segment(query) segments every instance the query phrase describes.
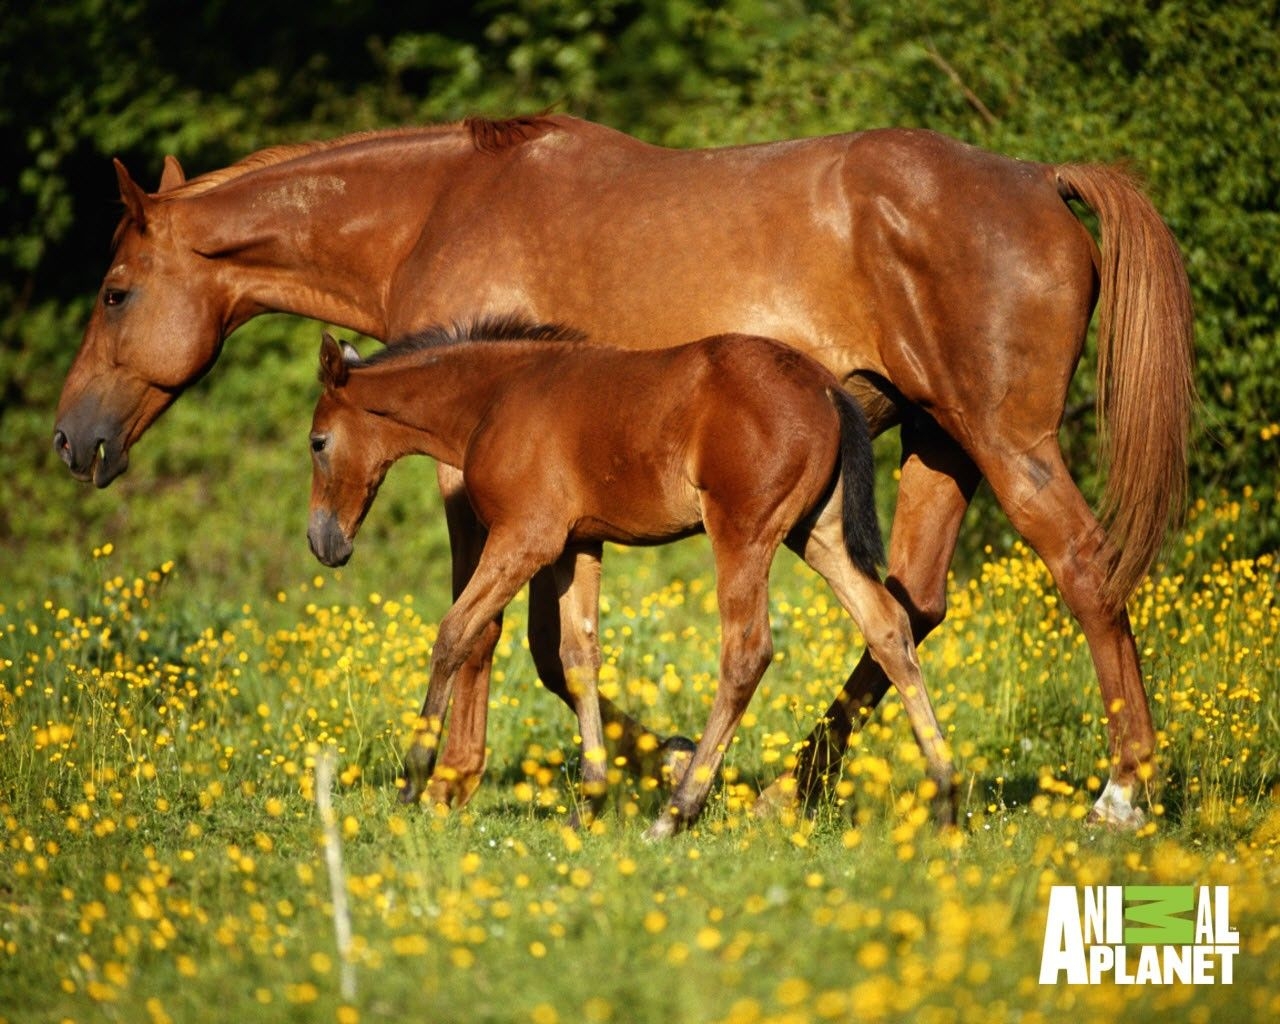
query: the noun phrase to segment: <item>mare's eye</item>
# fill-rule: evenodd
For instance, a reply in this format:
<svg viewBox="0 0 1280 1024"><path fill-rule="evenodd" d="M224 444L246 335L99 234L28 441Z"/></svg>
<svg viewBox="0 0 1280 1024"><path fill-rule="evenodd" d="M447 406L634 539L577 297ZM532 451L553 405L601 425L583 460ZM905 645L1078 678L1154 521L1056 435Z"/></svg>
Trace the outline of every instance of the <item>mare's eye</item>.
<svg viewBox="0 0 1280 1024"><path fill-rule="evenodd" d="M313 435L310 440L312 453L320 453L324 451L327 445L328 439L322 435Z"/></svg>
<svg viewBox="0 0 1280 1024"><path fill-rule="evenodd" d="M106 290L103 295L103 304L108 307L116 307L123 304L128 295L127 291L122 289L112 288Z"/></svg>

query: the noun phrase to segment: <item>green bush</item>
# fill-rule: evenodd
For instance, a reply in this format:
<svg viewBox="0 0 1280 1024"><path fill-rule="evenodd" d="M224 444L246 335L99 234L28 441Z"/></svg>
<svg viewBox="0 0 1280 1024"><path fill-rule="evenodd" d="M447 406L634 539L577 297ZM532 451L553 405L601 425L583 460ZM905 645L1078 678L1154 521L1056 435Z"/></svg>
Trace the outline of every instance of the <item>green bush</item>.
<svg viewBox="0 0 1280 1024"><path fill-rule="evenodd" d="M653 0L506 0L444 15L424 5L347 0L271 7L217 4L194 20L152 0L110 5L80 0L10 12L0 30L0 126L16 147L0 178L0 304L0 554L11 587L66 573L94 543L150 544L270 588L305 571L306 550L294 560L306 467L297 445L310 407L314 327L278 319L252 325L231 340L217 370L174 408L136 451L133 472L103 495L71 483L47 443L53 408L99 279L118 208L109 158L119 154L143 182L155 181L164 153L176 153L192 173L222 165L267 144L377 126L559 108L674 146L709 145L896 124L929 126L1016 156L1042 160L1127 160L1148 180L1150 193L1182 244L1195 293L1200 410L1192 469L1193 493L1238 492L1273 481L1280 401L1280 198L1272 169L1280 160L1280 41L1274 10L1248 3L1110 1L1071 5L928 2L912 6L733 0L711 5ZM1092 415L1093 358L1091 346L1074 386L1062 443L1087 494L1097 493ZM984 544L1007 536L1007 524L980 501L962 541L961 561L975 565ZM433 490L425 468L405 499L382 499L388 523L419 519L418 494ZM1255 553L1280 545L1280 518L1262 515L1244 544ZM444 551L439 536L427 546L434 560Z"/></svg>

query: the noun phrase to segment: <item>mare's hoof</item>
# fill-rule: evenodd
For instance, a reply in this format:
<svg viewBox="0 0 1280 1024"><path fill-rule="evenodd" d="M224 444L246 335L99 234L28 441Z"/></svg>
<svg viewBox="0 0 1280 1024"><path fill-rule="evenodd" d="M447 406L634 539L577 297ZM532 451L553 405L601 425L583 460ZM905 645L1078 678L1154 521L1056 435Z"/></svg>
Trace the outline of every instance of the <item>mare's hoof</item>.
<svg viewBox="0 0 1280 1024"><path fill-rule="evenodd" d="M1086 819L1086 825L1106 828L1118 831L1138 831L1146 822L1146 816L1142 809L1133 805L1132 800L1134 787L1108 781L1102 793L1094 805Z"/></svg>
<svg viewBox="0 0 1280 1024"><path fill-rule="evenodd" d="M1139 808L1130 808L1128 815L1118 816L1100 809L1096 805L1090 811L1085 820L1085 825L1108 829L1119 832L1136 832L1146 824L1146 814Z"/></svg>
<svg viewBox="0 0 1280 1024"><path fill-rule="evenodd" d="M643 836L644 840L648 842L662 842L675 834L679 826L679 817L669 809L647 829Z"/></svg>

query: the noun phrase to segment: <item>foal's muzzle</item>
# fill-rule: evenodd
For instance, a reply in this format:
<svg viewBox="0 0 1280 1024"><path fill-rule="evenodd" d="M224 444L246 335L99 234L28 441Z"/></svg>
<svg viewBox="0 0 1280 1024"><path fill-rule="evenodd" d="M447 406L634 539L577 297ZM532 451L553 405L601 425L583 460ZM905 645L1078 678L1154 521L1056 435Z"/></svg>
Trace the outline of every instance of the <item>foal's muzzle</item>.
<svg viewBox="0 0 1280 1024"><path fill-rule="evenodd" d="M311 515L308 530L308 538L311 550L318 560L329 567L338 567L344 565L350 558L353 548L352 541L343 532L339 526L336 518L331 512L316 510Z"/></svg>

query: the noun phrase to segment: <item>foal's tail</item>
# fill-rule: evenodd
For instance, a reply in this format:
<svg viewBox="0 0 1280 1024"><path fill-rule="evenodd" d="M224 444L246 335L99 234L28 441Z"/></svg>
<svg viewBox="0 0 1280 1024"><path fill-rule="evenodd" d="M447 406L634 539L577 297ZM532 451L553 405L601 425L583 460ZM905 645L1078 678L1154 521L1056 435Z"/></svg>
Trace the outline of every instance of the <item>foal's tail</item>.
<svg viewBox="0 0 1280 1024"><path fill-rule="evenodd" d="M867 575L876 576L885 559L883 541L876 511L874 493L875 471L869 428L861 407L842 389L832 388L829 393L838 416L840 425L839 472L842 489L842 527L846 548L854 565Z"/></svg>
<svg viewBox="0 0 1280 1024"><path fill-rule="evenodd" d="M1098 309L1098 421L1106 480L1101 519L1118 554L1109 568L1102 590L1103 599L1112 609L1120 609L1154 562L1170 526L1180 518L1185 507L1189 429L1195 402L1193 375L1193 315L1188 278L1176 241L1151 204L1128 174L1109 166L1068 164L1055 167L1060 195L1086 203L1097 215L1101 238L1101 284Z"/></svg>

